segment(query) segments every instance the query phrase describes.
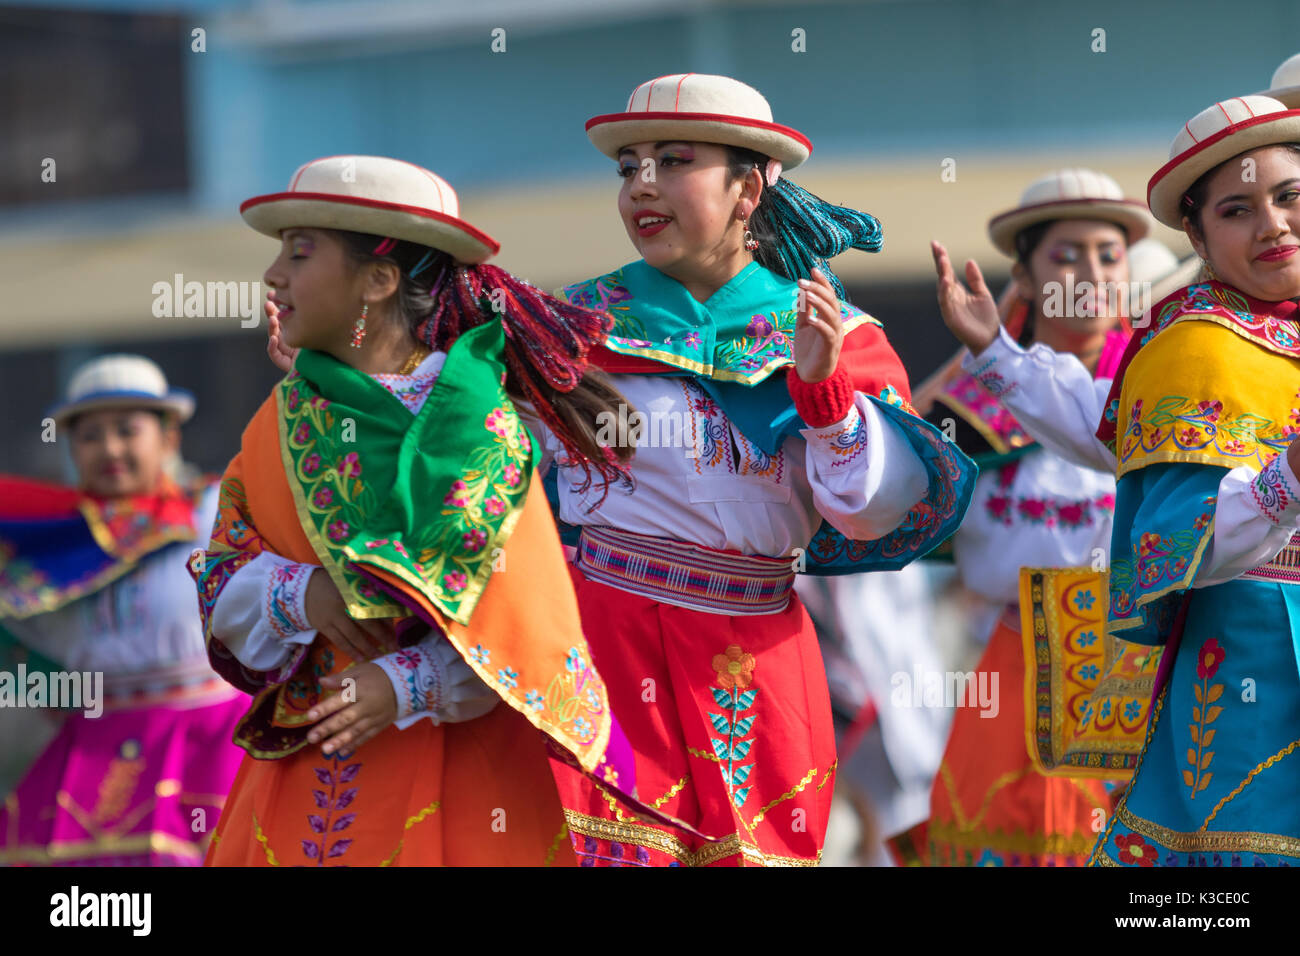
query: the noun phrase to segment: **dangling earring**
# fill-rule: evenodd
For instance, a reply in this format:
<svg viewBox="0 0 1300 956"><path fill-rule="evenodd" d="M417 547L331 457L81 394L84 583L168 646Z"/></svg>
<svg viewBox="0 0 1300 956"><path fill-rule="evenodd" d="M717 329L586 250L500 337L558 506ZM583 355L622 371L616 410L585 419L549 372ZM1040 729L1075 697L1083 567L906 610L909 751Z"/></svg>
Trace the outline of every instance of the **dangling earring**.
<svg viewBox="0 0 1300 956"><path fill-rule="evenodd" d="M360 349L362 346L362 342L366 334L366 318L368 314L368 303L364 303L361 315L355 322L350 342L351 347Z"/></svg>
<svg viewBox="0 0 1300 956"><path fill-rule="evenodd" d="M759 243L753 236L748 227L748 218L746 217L742 222L742 227L744 231L743 242L745 249L752 252L758 249Z"/></svg>
<svg viewBox="0 0 1300 956"><path fill-rule="evenodd" d="M1203 267L1207 278L1212 281L1217 281L1218 278L1208 260L1203 260Z"/></svg>

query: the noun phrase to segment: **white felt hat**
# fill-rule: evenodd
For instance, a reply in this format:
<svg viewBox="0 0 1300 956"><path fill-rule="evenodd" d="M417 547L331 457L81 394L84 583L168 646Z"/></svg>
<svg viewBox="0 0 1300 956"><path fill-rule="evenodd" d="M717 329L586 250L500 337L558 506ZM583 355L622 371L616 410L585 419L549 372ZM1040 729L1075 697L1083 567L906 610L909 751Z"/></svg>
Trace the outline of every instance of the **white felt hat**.
<svg viewBox="0 0 1300 956"><path fill-rule="evenodd" d="M1277 100L1288 109L1300 109L1300 54L1296 54L1284 61L1274 72L1269 89L1255 95L1270 97Z"/></svg>
<svg viewBox="0 0 1300 956"><path fill-rule="evenodd" d="M326 228L353 231L404 240L441 250L466 263L483 263L499 250L498 242L460 218L457 194L446 181L429 170L401 160L370 156L332 156L308 162L295 172L286 191L253 197L241 204L240 210L246 222L258 231L276 238L284 228Z"/></svg>
<svg viewBox="0 0 1300 956"><path fill-rule="evenodd" d="M1200 112L1185 124L1171 144L1169 161L1152 176L1148 186L1148 204L1158 221L1180 230L1183 214L1182 197L1202 175L1238 155L1260 147L1285 143L1300 142L1300 110L1288 111L1282 103L1270 97L1255 95L1222 101Z"/></svg>
<svg viewBox="0 0 1300 956"><path fill-rule="evenodd" d="M809 139L795 129L772 122L772 111L766 99L755 89L733 78L706 74L687 73L660 77L635 87L624 112L594 116L585 126L590 139L602 153L616 159L621 148L633 143L678 140L714 143L751 149L780 162L785 169L793 168L808 158L813 148Z"/></svg>
<svg viewBox="0 0 1300 956"><path fill-rule="evenodd" d="M998 250L1009 256L1016 256L1015 238L1024 229L1039 223L1063 219L1089 219L1113 223L1126 229L1129 245L1143 239L1151 230L1151 218L1144 204L1139 200L1126 198L1118 184L1109 175L1082 168L1070 168L1053 171L1032 182L1024 191L1018 206L991 219L988 226L990 239Z"/></svg>
<svg viewBox="0 0 1300 956"><path fill-rule="evenodd" d="M180 389L169 388L165 375L155 363L143 356L126 354L116 354L97 358L78 369L69 383L64 401L51 409L49 413L58 425L81 413L115 408L163 410L173 412L181 423L193 416L195 404L192 394Z"/></svg>

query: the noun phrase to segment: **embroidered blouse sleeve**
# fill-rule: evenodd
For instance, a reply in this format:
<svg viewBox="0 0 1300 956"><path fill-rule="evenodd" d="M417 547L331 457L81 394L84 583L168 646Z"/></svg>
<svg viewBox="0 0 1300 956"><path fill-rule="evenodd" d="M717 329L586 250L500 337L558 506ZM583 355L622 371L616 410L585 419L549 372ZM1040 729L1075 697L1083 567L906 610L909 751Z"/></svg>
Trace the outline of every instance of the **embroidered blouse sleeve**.
<svg viewBox="0 0 1300 956"><path fill-rule="evenodd" d="M853 402L845 418L826 427L801 429L806 442L806 466L816 509L840 533L858 540L874 540L894 530L929 489L926 468L909 443L863 393L854 393Z"/></svg>
<svg viewBox="0 0 1300 956"><path fill-rule="evenodd" d="M234 572L219 594L212 612L212 632L245 667L261 671L274 671L282 668L296 656L303 654L317 633L306 620L305 603L307 583L316 565L295 563L271 552L263 552Z"/></svg>
<svg viewBox="0 0 1300 956"><path fill-rule="evenodd" d="M381 667L392 683L398 706L397 727L403 730L426 716L435 724L463 722L485 715L498 704L500 697L479 678L443 635L432 632L415 645L375 659L373 663Z"/></svg>
<svg viewBox="0 0 1300 956"><path fill-rule="evenodd" d="M1229 470L1219 483L1213 539L1202 561L1194 586L1205 587L1234 579L1249 570L1271 561L1300 529L1300 479L1289 468L1284 450L1259 471L1243 466Z"/></svg>
<svg viewBox="0 0 1300 956"><path fill-rule="evenodd" d="M1110 379L1095 379L1077 357L1068 353L1059 353L1040 343L1027 350L1021 348L1003 327L994 343L977 356L966 355L962 365L1013 414L1031 436L1049 450L1075 464L1101 471L1113 471L1116 466L1115 456L1094 436L1103 414L1111 383Z"/></svg>

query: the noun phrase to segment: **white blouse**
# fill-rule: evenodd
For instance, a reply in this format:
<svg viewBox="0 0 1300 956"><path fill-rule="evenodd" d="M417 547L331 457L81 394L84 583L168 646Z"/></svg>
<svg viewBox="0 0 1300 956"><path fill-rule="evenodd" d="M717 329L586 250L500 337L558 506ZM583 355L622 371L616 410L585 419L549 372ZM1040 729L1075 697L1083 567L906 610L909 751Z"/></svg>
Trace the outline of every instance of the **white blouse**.
<svg viewBox="0 0 1300 956"><path fill-rule="evenodd" d="M962 366L982 382L997 383L990 389L1031 435L1046 448L1078 464L1114 472L1118 464L1114 455L1094 434L1101 421L1111 387L1111 379L1095 379L1074 354L1059 353L1038 342L1025 351L1002 329L997 340L978 356L966 356ZM1232 580L1276 557L1300 527L1300 480L1287 465L1284 453L1268 466L1289 491L1288 504L1279 511L1263 510L1251 487L1261 472L1244 465L1227 471L1219 484L1213 540L1205 552L1193 586L1206 587Z"/></svg>
<svg viewBox="0 0 1300 956"><path fill-rule="evenodd" d="M1105 566L1109 552L1115 493L1114 475L1078 466L1040 447L1003 466L984 469L980 473L970 508L953 540L955 564L964 585L996 604L1018 604L1019 571L1023 567Z"/></svg>
<svg viewBox="0 0 1300 956"><path fill-rule="evenodd" d="M693 378L645 375L611 375L612 384L645 419L632 467L633 486L613 485L602 503L600 481L581 494L582 469L561 466L557 476L561 520L573 525L606 525L637 533L670 538L718 550L737 550L747 555L783 556L808 545L824 518L840 532L853 539L872 540L891 532L929 489L925 466L902 434L859 392L846 418L826 428L806 428L788 437L774 455L767 455L748 440ZM541 475L564 450L550 430L533 418L527 422L542 443ZM611 423L610 442L620 439L616 423ZM632 412L623 438L632 437Z"/></svg>

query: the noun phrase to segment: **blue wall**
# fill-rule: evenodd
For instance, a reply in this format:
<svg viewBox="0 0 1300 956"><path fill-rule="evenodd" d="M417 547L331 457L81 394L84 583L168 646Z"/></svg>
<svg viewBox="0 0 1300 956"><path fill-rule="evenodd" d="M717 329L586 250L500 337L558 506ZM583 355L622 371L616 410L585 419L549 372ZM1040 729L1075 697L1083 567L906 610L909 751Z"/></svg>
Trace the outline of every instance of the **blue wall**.
<svg viewBox="0 0 1300 956"><path fill-rule="evenodd" d="M1151 147L1159 157L1183 120L1215 100L1263 89L1276 65L1300 48L1300 5L1291 0L1261 0L1250 5L1194 0L1139 3L1104 0L1067 4L1022 0L710 5L657 19L567 20L553 28L485 22L480 36L430 34L426 45L408 35L389 53L349 42L285 49L255 46L220 31L220 14L248 10L248 4L217 0L176 3L79 0L77 8L179 12L208 29L207 53L188 53L190 126L195 204L205 212L223 213L251 194L282 188L295 166L320 155L350 152L392 154L434 167L460 188L611 175L608 163L587 142L582 125L589 116L620 109L633 86L652 76L682 71L728 72L755 85L770 99L777 117L811 136L820 159L898 154L953 155L960 151L1059 146L1065 161L1074 145ZM507 53L490 52L490 26L507 28ZM791 29L806 30L808 53L791 52ZM1105 28L1107 53L1091 53L1092 29Z"/></svg>

